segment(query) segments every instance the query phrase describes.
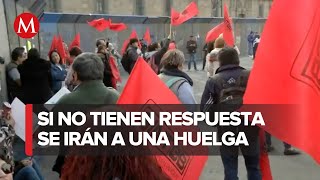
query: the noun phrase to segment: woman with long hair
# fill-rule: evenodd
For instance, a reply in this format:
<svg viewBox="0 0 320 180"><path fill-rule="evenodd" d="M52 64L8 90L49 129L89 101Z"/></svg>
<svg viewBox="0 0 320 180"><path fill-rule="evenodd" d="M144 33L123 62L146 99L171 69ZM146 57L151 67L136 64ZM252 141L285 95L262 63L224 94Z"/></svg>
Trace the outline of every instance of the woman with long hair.
<svg viewBox="0 0 320 180"><path fill-rule="evenodd" d="M54 94L58 92L61 89L63 81L66 79L67 73L67 72L64 65L62 63L60 54L56 51L52 51L50 54L49 58L51 63L51 67L52 85L52 90Z"/></svg>

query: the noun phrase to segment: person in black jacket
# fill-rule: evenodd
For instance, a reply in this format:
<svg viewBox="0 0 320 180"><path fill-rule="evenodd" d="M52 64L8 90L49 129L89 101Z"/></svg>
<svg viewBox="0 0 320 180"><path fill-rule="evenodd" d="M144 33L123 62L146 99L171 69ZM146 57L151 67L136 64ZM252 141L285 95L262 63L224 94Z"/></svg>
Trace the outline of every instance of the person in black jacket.
<svg viewBox="0 0 320 180"><path fill-rule="evenodd" d="M242 97L246 87L249 75L249 71L239 66L240 63L237 51L233 48L223 48L218 55L218 59L220 66L217 70L215 75L210 78L207 82L201 100L201 110L207 112L213 112L217 110L211 104L218 104L222 105L229 101L229 106L226 107L230 109L233 100L239 99L236 104L241 106ZM259 166L260 155L259 138L259 127L251 126L244 127L244 124L236 127L232 126L218 126L218 138L220 139L223 133L229 131L235 133L242 131L246 134L247 139L250 146L240 146L241 151L244 158L248 176L248 180L261 180L262 178L261 172ZM224 167L225 179L228 180L238 179L238 156L239 146L226 146L224 145L220 147L220 154ZM228 92L231 94L224 94L228 96L223 96L223 92ZM236 90L231 93L231 89L236 89ZM234 94L241 91L238 90L242 90L242 93ZM235 110L228 109L227 111L233 111Z"/></svg>
<svg viewBox="0 0 320 180"><path fill-rule="evenodd" d="M8 98L10 104L16 97L20 99L22 98L22 94L23 94L21 86L21 78L20 74L18 70L18 66L24 62L27 57L27 55L24 48L22 47L18 47L14 49L11 54L12 61L6 66L6 80L7 82Z"/></svg>
<svg viewBox="0 0 320 180"><path fill-rule="evenodd" d="M197 43L194 37L195 36L190 36L190 40L187 43L187 47L186 45L187 50L190 55L189 61L188 64L188 70L192 69L191 68L191 64L193 61L194 65L194 69L197 71L196 59L195 55L196 57Z"/></svg>
<svg viewBox="0 0 320 180"><path fill-rule="evenodd" d="M138 41L139 43L138 39L134 38L132 39L130 39L129 46L127 48L126 52L128 55L128 60L130 64L130 68L128 73L130 74L139 56L137 52L138 46Z"/></svg>
<svg viewBox="0 0 320 180"><path fill-rule="evenodd" d="M52 95L51 86L51 65L49 61L40 58L39 50L33 48L29 50L27 60L21 65L17 67L19 71L21 76L21 80L23 95L22 101L26 104L43 104L50 99Z"/></svg>

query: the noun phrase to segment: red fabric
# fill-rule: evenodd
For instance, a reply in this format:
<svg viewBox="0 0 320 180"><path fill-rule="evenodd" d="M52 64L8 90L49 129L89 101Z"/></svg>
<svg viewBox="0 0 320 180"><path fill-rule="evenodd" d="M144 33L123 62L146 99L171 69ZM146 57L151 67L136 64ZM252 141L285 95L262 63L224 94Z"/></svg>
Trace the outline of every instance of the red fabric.
<svg viewBox="0 0 320 180"><path fill-rule="evenodd" d="M320 0L299 1L278 0L274 2L264 29L259 46L244 98L245 104L295 104L299 107L291 110L287 115L287 118L279 117L270 121L266 122L265 130L274 136L298 148L303 150L310 155L320 164L320 144L318 143L320 138L320 113L319 109L320 105L320 80L319 76L320 48Z"/></svg>
<svg viewBox="0 0 320 180"><path fill-rule="evenodd" d="M124 41L123 44L122 48L121 49L121 54L123 55L126 51L126 49L129 43L129 39L128 39Z"/></svg>
<svg viewBox="0 0 320 180"><path fill-rule="evenodd" d="M59 34L57 41L56 49L60 56L62 63L65 64L66 62L65 63L67 56L64 49L63 41L61 36Z"/></svg>
<svg viewBox="0 0 320 180"><path fill-rule="evenodd" d="M117 67L115 58L112 56L110 56L109 61L111 70L115 85L114 87L116 87L116 83L119 82L121 82L121 78L120 73Z"/></svg>
<svg viewBox="0 0 320 180"><path fill-rule="evenodd" d="M112 23L111 19L109 19L109 29L113 31L119 32L124 30L128 28L127 27L126 24L122 23Z"/></svg>
<svg viewBox="0 0 320 180"><path fill-rule="evenodd" d="M212 41L213 41L219 37L219 35L223 33L225 27L224 23L220 23L220 24L216 26L208 32L206 38L206 42L208 43Z"/></svg>
<svg viewBox="0 0 320 180"><path fill-rule="evenodd" d="M138 45L141 50L141 46L142 47L138 37L137 33L135 29L133 29L128 39L124 41L121 49L121 53L122 55L126 52L126 48L127 48L130 42L130 38L131 39L135 38L138 39Z"/></svg>
<svg viewBox="0 0 320 180"><path fill-rule="evenodd" d="M226 44L233 48L234 44L234 41L232 25L232 21L229 16L228 9L226 5L224 5L224 20L223 22L212 29L207 33L206 40L207 43L212 41L218 38L219 35L222 34Z"/></svg>
<svg viewBox="0 0 320 180"><path fill-rule="evenodd" d="M69 44L69 49L70 49L77 46L78 47L80 48L81 47L80 42L80 33L77 33L74 38L70 45Z"/></svg>
<svg viewBox="0 0 320 180"><path fill-rule="evenodd" d="M54 34L52 41L50 49L48 53L48 56L50 56L50 54L53 50L57 49L57 38Z"/></svg>
<svg viewBox="0 0 320 180"><path fill-rule="evenodd" d="M265 133L261 128L259 132L260 150L260 163L259 161L262 176L262 180L273 180L272 174L270 166L269 158L268 157L268 153L266 152L265 143Z"/></svg>
<svg viewBox="0 0 320 180"><path fill-rule="evenodd" d="M147 43L147 45L150 45L152 41L151 38L150 31L151 30L147 27L146 31L144 35L144 39Z"/></svg>
<svg viewBox="0 0 320 180"><path fill-rule="evenodd" d="M132 71L120 97L117 104L143 104L141 105L150 104L181 104L176 96L159 78L141 56L137 61ZM171 179L178 180L187 179L185 180L199 179L200 175L207 160L207 156L185 156L184 162L187 162L188 166L184 166L182 173L179 172L177 165L175 165L175 162L169 160L168 156L162 155L164 156L156 156L158 162L162 169ZM161 94L161 96L158 95Z"/></svg>
<svg viewBox="0 0 320 180"><path fill-rule="evenodd" d="M197 4L193 1L186 7L182 13L179 13L172 8L171 11L171 23L173 26L177 26L185 22L198 14L198 9Z"/></svg>
<svg viewBox="0 0 320 180"><path fill-rule="evenodd" d="M87 24L94 28L100 32L101 32L110 27L110 22L104 19L105 18L99 18L101 19L96 19L86 23L89 23Z"/></svg>
<svg viewBox="0 0 320 180"><path fill-rule="evenodd" d="M225 41L225 43L231 47L235 46L234 45L234 41L232 25L232 21L229 16L228 9L227 5L225 3L224 8L224 23L225 27L224 30L223 37Z"/></svg>

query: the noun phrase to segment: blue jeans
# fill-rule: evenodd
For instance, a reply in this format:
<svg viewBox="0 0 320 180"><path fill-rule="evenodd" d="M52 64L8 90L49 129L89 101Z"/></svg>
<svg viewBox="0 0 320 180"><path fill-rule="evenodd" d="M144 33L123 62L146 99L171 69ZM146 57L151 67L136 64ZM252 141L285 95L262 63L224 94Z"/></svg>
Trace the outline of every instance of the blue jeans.
<svg viewBox="0 0 320 180"><path fill-rule="evenodd" d="M14 180L44 180L44 179L36 162L34 160L32 163L32 166L28 166L24 167L20 170L19 170L17 174L14 175Z"/></svg>
<svg viewBox="0 0 320 180"><path fill-rule="evenodd" d="M191 64L193 61L194 65L194 69L197 70L197 68L195 58L195 53L190 53L190 58L188 64L188 70L192 69L191 68Z"/></svg>
<svg viewBox="0 0 320 180"><path fill-rule="evenodd" d="M248 180L262 180L262 176L261 173L259 163L260 156L259 143L250 144L250 142L249 141L250 146L243 148L247 150L244 150L240 147L241 150L244 158L248 176ZM224 167L224 172L225 176L224 180L238 180L238 148L232 147L221 147L220 150L222 160Z"/></svg>

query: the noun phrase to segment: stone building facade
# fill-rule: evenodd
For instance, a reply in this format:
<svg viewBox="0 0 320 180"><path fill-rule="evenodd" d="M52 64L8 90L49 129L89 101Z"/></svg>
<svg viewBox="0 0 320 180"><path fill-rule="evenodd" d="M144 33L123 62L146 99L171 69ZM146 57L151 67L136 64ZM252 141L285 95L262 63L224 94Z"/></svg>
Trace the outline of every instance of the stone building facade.
<svg viewBox="0 0 320 180"><path fill-rule="evenodd" d="M183 10L192 0L47 0L47 4L46 11L54 12L73 13L82 13L87 14L91 13L106 14L129 15L163 16L167 16L171 14L170 13L171 7L179 11ZM198 17L217 17L222 16L221 10L223 9L223 4L227 4L229 8L229 12L232 17L255 18L267 18L270 9L272 4L272 0L193 0L197 2L199 9L199 13Z"/></svg>

